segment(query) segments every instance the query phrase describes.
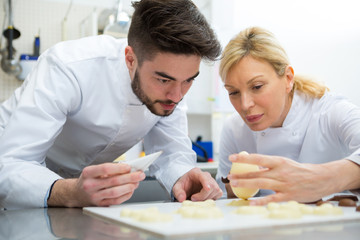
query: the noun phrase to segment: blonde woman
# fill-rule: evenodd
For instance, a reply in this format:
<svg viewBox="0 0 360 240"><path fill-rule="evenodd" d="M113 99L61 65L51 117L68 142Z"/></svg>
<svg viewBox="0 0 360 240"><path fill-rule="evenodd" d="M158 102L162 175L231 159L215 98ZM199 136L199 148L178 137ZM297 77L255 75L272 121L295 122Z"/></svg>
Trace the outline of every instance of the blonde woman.
<svg viewBox="0 0 360 240"><path fill-rule="evenodd" d="M272 193L263 198L257 198L251 201L251 205L261 205L273 201L282 201L295 200L301 202L309 202L318 200L325 196L346 190L354 190L360 188L360 108L341 97L329 92L326 86L306 78L295 75L286 53L272 33L264 29L253 27L244 30L228 43L223 53L220 69L221 77L229 94L229 98L237 113L231 116L224 125L221 137L220 150L220 162L217 176L217 180L223 190L227 190L228 197L233 197L230 186L221 182L221 178L228 177L232 186L272 190ZM252 163L261 166L261 171L244 174L229 174L232 162ZM241 151L247 151L251 155L237 155Z"/></svg>

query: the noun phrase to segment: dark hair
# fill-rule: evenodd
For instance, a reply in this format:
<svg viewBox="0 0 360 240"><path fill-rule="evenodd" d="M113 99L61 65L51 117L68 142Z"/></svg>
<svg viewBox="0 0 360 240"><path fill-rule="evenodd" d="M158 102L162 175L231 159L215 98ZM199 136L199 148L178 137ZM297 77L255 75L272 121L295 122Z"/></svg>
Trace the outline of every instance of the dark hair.
<svg viewBox="0 0 360 240"><path fill-rule="evenodd" d="M176 54L195 54L207 60L213 61L217 59L221 53L221 47L214 32L210 27L206 20L194 3L189 0L140 0L142 1L132 3L135 10L131 22L128 35L128 43L133 49L138 59L140 66L144 60L150 60L159 52L168 52Z"/></svg>

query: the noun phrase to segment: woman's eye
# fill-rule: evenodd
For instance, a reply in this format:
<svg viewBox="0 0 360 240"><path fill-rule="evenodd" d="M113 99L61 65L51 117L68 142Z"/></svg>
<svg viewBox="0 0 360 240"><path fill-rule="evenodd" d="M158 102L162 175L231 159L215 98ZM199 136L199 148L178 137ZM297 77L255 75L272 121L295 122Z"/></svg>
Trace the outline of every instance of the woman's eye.
<svg viewBox="0 0 360 240"><path fill-rule="evenodd" d="M258 90L264 85L257 85L253 87L253 89Z"/></svg>

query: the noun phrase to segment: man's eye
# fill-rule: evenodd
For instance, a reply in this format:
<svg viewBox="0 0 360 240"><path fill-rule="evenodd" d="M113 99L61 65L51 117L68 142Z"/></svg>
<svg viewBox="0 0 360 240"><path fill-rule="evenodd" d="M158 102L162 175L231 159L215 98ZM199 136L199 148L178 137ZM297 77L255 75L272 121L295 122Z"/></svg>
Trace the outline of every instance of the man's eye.
<svg viewBox="0 0 360 240"><path fill-rule="evenodd" d="M232 96L236 95L240 92L236 91L233 91L228 93L230 94L228 95Z"/></svg>
<svg viewBox="0 0 360 240"><path fill-rule="evenodd" d="M164 79L158 78L158 82L159 81L162 83L166 83L170 81L166 79Z"/></svg>

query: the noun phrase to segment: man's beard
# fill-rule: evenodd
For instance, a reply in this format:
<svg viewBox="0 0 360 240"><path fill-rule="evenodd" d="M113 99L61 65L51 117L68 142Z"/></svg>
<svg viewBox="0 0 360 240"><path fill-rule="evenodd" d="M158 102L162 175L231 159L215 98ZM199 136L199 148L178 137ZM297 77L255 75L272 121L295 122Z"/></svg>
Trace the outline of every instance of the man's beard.
<svg viewBox="0 0 360 240"><path fill-rule="evenodd" d="M166 101L157 100L153 101L148 97L141 87L140 79L138 75L138 71L136 70L134 77L134 79L132 81L131 86L134 93L143 104L154 114L160 116L168 116L173 112L175 108L171 110L163 110L162 114L157 111L156 112L155 104L157 103L170 104L177 104L175 105L179 104L170 100ZM180 99L179 103L181 101Z"/></svg>

